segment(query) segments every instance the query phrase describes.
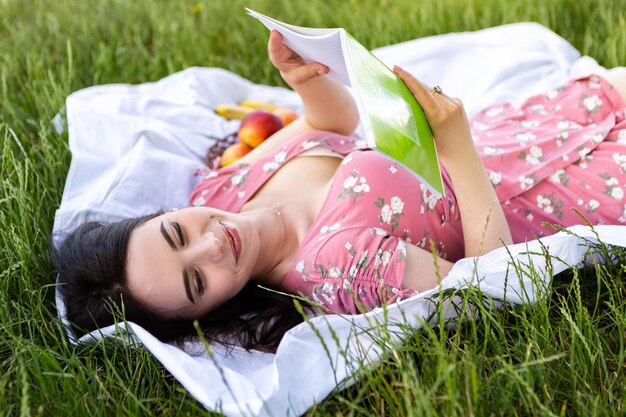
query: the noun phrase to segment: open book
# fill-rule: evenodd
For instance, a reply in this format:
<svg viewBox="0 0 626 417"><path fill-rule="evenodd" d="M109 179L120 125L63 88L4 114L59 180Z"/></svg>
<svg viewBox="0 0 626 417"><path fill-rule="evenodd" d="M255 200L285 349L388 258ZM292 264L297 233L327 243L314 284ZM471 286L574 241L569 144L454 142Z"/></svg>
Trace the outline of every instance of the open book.
<svg viewBox="0 0 626 417"><path fill-rule="evenodd" d="M322 28L309 28L290 25L246 8L248 13L259 20L270 30L274 29L280 32L286 45L302 57L305 62L319 62L329 67L329 77L351 88L355 98L368 145L385 153L414 172L438 199L444 194L444 188L432 133L422 109L412 94L401 79L357 41L343 28L326 29Z"/></svg>

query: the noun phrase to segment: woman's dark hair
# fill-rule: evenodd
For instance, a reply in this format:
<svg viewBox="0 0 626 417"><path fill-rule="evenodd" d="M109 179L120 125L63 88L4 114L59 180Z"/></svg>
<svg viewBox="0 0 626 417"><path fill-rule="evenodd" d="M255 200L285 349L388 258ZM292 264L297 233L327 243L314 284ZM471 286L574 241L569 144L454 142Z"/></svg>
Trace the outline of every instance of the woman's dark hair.
<svg viewBox="0 0 626 417"><path fill-rule="evenodd" d="M78 336L115 323L123 312L125 319L140 325L160 340L182 342L189 336L198 335L191 320L173 319L163 317L142 306L128 291L126 280L127 248L131 233L137 227L158 214L128 219L115 223L105 224L93 222L83 224L66 237L57 249L51 244L52 259L59 275L60 289L65 302L67 319ZM291 298L258 287L254 282L250 282L235 297L198 320L209 342L216 342L226 345L238 345L245 348L273 352L286 331L303 321L302 315L297 311Z"/></svg>

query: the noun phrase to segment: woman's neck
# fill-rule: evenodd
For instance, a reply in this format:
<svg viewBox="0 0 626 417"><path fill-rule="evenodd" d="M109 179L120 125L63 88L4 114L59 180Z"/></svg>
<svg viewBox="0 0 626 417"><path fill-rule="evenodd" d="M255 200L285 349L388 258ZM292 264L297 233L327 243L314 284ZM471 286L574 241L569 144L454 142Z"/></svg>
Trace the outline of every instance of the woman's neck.
<svg viewBox="0 0 626 417"><path fill-rule="evenodd" d="M260 248L257 263L254 268L251 279L255 279L270 286L276 287L280 285L290 266L299 244L299 237L288 208L284 205L274 205L268 207L258 208L250 207L242 213L253 217L260 238Z"/></svg>

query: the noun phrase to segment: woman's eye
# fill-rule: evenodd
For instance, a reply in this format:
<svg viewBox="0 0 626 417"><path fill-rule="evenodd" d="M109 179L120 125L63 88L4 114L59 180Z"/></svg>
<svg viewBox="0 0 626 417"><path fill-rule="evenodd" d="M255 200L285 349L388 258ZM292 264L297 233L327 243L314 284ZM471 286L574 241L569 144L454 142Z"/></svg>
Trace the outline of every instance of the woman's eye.
<svg viewBox="0 0 626 417"><path fill-rule="evenodd" d="M173 222L172 225L174 228L178 239L181 246L185 246L183 245L185 244L184 237L181 226L177 223Z"/></svg>
<svg viewBox="0 0 626 417"><path fill-rule="evenodd" d="M201 296L204 292L204 285L200 274L196 269L195 272L195 282L197 290L197 291Z"/></svg>

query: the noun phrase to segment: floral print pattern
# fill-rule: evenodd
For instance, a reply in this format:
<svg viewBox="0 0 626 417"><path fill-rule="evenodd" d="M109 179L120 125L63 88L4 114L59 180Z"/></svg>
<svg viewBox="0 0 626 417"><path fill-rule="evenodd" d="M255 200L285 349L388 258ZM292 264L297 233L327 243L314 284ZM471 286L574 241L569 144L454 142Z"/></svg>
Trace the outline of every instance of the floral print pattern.
<svg viewBox="0 0 626 417"><path fill-rule="evenodd" d="M265 173L271 173L275 171L285 162L287 154L284 149L274 155L273 160L264 163L262 169Z"/></svg>
<svg viewBox="0 0 626 417"><path fill-rule="evenodd" d="M544 95L531 97L518 108L508 105L498 105L479 113L470 121L477 147L481 151L483 163L500 201L507 202L503 207L515 241L521 241L530 235L539 236L555 232L553 228L544 224L578 224L588 221L592 224L623 223L622 202L626 185L626 149L621 145L626 144L626 124L623 100L605 80L597 76L589 76L569 83ZM584 221L573 208L586 216ZM494 126L485 130L484 125Z"/></svg>
<svg viewBox="0 0 626 417"><path fill-rule="evenodd" d="M358 170L353 170L348 177L344 180L343 185L343 190L339 193L338 198L342 199L345 198L351 198L355 204L357 198L369 192L370 188L365 177L359 175ZM350 162L351 158L343 164L345 165Z"/></svg>
<svg viewBox="0 0 626 417"><path fill-rule="evenodd" d="M375 206L381 210L381 211L378 217L381 224L390 224L392 232L398 227L400 217L403 215L404 203L401 198L397 196L392 196L388 205L385 203L385 199L382 197L378 197L374 203Z"/></svg>

